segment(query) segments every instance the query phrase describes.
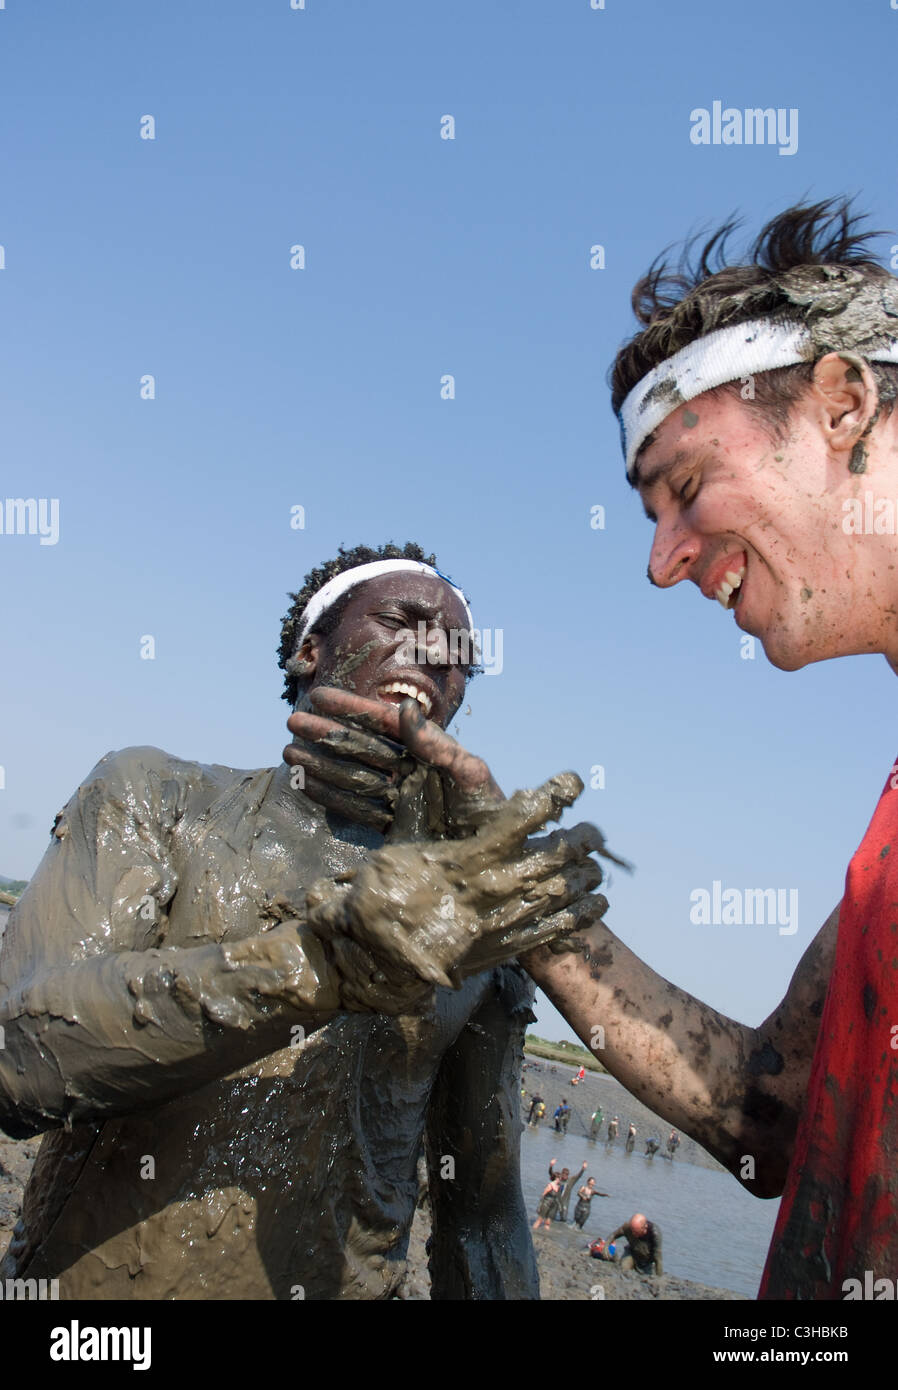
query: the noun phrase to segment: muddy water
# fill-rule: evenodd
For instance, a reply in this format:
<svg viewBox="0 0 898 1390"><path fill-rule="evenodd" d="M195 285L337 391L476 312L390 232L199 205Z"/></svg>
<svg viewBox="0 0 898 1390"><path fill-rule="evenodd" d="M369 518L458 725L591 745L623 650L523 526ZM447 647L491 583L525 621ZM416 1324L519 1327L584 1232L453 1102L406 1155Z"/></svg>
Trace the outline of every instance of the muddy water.
<svg viewBox="0 0 898 1390"><path fill-rule="evenodd" d="M559 1067L557 1077L541 1073L539 1089L553 1111L566 1088L566 1100L575 1106L566 1136L555 1132L548 1117L536 1131L525 1128L521 1142L522 1182L526 1204L535 1219L537 1202L546 1183L549 1159L557 1157L557 1167L578 1168L585 1159L589 1165L583 1177L595 1176L597 1187L612 1194L608 1199L595 1198L582 1236L572 1224L563 1233L555 1223L553 1238L563 1237L578 1247L599 1236L607 1236L635 1212L642 1211L662 1229L665 1272L704 1284L727 1289L752 1299L756 1296L780 1201L758 1200L698 1150L699 1163L687 1161L697 1146L686 1140L673 1162L658 1155L650 1161L644 1155L645 1137L654 1128L662 1139L670 1132L660 1119L652 1126L650 1114L610 1077L590 1078L589 1098L567 1086L568 1068ZM606 1123L613 1113L619 1115L621 1133L613 1147L601 1142L587 1140L581 1118L587 1120L597 1100L604 1107ZM640 1132L632 1155L625 1154L624 1137L631 1118ZM572 1221L576 1189L567 1214Z"/></svg>

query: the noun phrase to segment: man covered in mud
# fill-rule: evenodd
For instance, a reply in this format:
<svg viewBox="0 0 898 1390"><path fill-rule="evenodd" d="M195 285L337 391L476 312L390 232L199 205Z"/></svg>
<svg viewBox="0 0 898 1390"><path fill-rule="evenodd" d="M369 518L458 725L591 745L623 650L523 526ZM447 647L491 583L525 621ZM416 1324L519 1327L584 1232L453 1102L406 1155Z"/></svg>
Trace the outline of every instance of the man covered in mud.
<svg viewBox="0 0 898 1390"><path fill-rule="evenodd" d="M520 1065L532 986L510 957L594 919L607 904L591 892L602 876L590 854L602 841L590 826L526 842L583 789L571 773L500 805L496 788L443 731L461 702L471 664L445 637L472 627L466 598L411 546L345 552L309 576L285 622L281 653L297 737L279 767L250 772L188 762L147 747L106 755L57 819L50 848L9 921L0 961L0 1125L15 1138L46 1131L2 1275L58 1279L61 1298L214 1299L387 1298L400 1288L417 1191L416 1158L426 1142L433 1210L433 1295L438 1298L536 1298L538 1284L518 1170ZM364 703L365 718L353 720L353 699Z"/></svg>
<svg viewBox="0 0 898 1390"><path fill-rule="evenodd" d="M569 1205L573 1189L587 1168L587 1161L584 1161L579 1170L570 1175L567 1167L563 1168L560 1175L562 1183L558 1201L557 1219L563 1222L567 1222ZM555 1176L553 1171L555 1160L553 1157L549 1165L549 1173L551 1179Z"/></svg>
<svg viewBox="0 0 898 1390"><path fill-rule="evenodd" d="M621 1238L627 1241L620 1264L622 1270L629 1272L634 1270L641 1274L654 1274L660 1277L663 1273L662 1248L662 1239L660 1230L655 1223L650 1222L643 1213L635 1213L630 1219L616 1230L607 1240L606 1247L612 1245Z"/></svg>

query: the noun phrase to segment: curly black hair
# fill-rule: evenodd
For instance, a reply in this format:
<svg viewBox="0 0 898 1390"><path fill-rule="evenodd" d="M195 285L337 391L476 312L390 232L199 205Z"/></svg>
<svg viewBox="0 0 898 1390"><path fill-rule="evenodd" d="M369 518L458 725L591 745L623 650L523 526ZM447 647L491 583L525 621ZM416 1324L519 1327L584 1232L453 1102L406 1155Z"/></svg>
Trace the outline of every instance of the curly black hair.
<svg viewBox="0 0 898 1390"><path fill-rule="evenodd" d="M279 666L286 671L283 698L293 705L298 697L298 681L296 675L290 672L287 665L293 657L305 610L312 597L332 578L352 568L380 560L395 559L408 559L436 567L436 555L425 553L418 543L408 542L401 548L390 542L375 549L361 544L348 550L341 544L336 558L323 562L307 574L299 591L288 595L293 602L282 623L278 662ZM337 627L349 596L348 592L325 613L315 630L326 635Z"/></svg>
<svg viewBox="0 0 898 1390"><path fill-rule="evenodd" d="M769 315L797 316L795 297L789 291L789 272L809 266L849 267L858 273L859 283L894 279L874 257L867 243L885 232L859 229L866 216L852 211L852 198L842 197L797 204L768 221L749 248L747 262L727 264L726 244L741 220L730 216L694 255L705 232L686 239L675 267L667 259L670 248L664 250L632 290L631 305L642 329L619 350L608 374L615 414L633 387L653 368L696 339L722 327ZM754 398L746 403L760 414L776 436L789 421L792 407L811 383L813 364L804 363L757 374ZM898 392L898 368L887 364L870 363L881 394L883 415L888 413ZM740 395L739 381L716 388L718 392Z"/></svg>

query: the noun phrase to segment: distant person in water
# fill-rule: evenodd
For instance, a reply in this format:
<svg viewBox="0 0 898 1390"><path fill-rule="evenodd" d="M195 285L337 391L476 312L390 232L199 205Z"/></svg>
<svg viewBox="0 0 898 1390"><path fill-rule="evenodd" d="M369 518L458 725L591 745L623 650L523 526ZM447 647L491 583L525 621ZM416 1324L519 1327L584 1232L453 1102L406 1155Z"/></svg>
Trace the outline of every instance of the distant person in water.
<svg viewBox="0 0 898 1390"><path fill-rule="evenodd" d="M612 1143L616 1140L619 1130L619 1121L617 1115L608 1122L607 1139L608 1144Z"/></svg>
<svg viewBox="0 0 898 1390"><path fill-rule="evenodd" d="M661 1231L641 1213L636 1213L609 1237L609 1244L622 1237L628 1241L621 1260L621 1270L630 1271L634 1269L641 1274L649 1274L653 1272L659 1276L663 1273Z"/></svg>
<svg viewBox="0 0 898 1390"><path fill-rule="evenodd" d="M591 1122L590 1139L596 1139L599 1135L603 1121L603 1111L601 1107L597 1107L591 1118Z"/></svg>
<svg viewBox="0 0 898 1390"><path fill-rule="evenodd" d="M591 1201L595 1196L606 1197L611 1195L596 1188L594 1178L590 1177L584 1186L580 1187L577 1194L578 1199L574 1213L574 1222L581 1231L589 1215Z"/></svg>
<svg viewBox="0 0 898 1390"><path fill-rule="evenodd" d="M625 1145L627 1153L632 1153L635 1147L636 1133L637 1133L635 1125L631 1122L629 1126Z"/></svg>
<svg viewBox="0 0 898 1390"><path fill-rule="evenodd" d="M558 1180L559 1184L558 1200L554 1209L552 1219L557 1220L561 1219L560 1212L560 1203L564 1190L570 1180L570 1176L569 1169L565 1166L557 1174L554 1167L556 1159L552 1158L549 1163L548 1170L550 1181Z"/></svg>
<svg viewBox="0 0 898 1390"><path fill-rule="evenodd" d="M555 1130L566 1134L570 1116L570 1106L563 1100L553 1115Z"/></svg>
<svg viewBox="0 0 898 1390"><path fill-rule="evenodd" d="M538 1099L531 1108L531 1115L527 1123L532 1127L537 1128L547 1112L545 1103L542 1099Z"/></svg>
<svg viewBox="0 0 898 1390"><path fill-rule="evenodd" d="M561 1185L555 1219L566 1221L569 1202L574 1185L583 1174L588 1162L584 1161L579 1171L571 1175L567 1167L562 1168L560 1174L556 1174L554 1166L556 1160L552 1158L549 1165L549 1174L550 1180L559 1177Z"/></svg>
<svg viewBox="0 0 898 1390"><path fill-rule="evenodd" d="M647 1157L652 1158L659 1150L660 1146L660 1142L656 1136L649 1136L646 1141L646 1146L645 1153Z"/></svg>
<svg viewBox="0 0 898 1390"><path fill-rule="evenodd" d="M534 1113L539 1106L543 1106L542 1113L545 1114L545 1108L543 1099L538 1093L534 1093L531 1099L531 1103L527 1123L529 1124L533 1123Z"/></svg>
<svg viewBox="0 0 898 1390"><path fill-rule="evenodd" d="M579 1171L570 1175L567 1181L564 1185L559 1200L559 1219L566 1222L568 1218L568 1212L569 1204L574 1187L576 1183L583 1175L587 1167L587 1162L584 1161Z"/></svg>
<svg viewBox="0 0 898 1390"><path fill-rule="evenodd" d="M551 1179L544 1189L538 1206L537 1217L532 1229L537 1230L543 1222L548 1230L557 1213L558 1199L561 1188L561 1177L559 1176Z"/></svg>
<svg viewBox="0 0 898 1390"><path fill-rule="evenodd" d="M676 1130L672 1129L667 1141L667 1147L671 1160L675 1157L676 1151L680 1144L680 1138Z"/></svg>

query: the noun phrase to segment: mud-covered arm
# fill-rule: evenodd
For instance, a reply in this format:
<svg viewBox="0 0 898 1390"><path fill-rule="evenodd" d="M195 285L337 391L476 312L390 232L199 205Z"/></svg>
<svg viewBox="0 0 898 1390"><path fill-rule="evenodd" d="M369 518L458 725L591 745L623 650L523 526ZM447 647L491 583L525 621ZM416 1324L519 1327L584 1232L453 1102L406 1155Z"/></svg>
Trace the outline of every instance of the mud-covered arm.
<svg viewBox="0 0 898 1390"><path fill-rule="evenodd" d="M771 1197L782 1193L806 1092L823 1007L833 963L838 921L837 907L802 957L783 1001L760 1027L745 1026L719 1013L660 976L628 949L603 922L569 938L562 954L543 947L522 958L522 963L583 1041L615 1077L645 1105L706 1148L756 1196Z"/></svg>
<svg viewBox="0 0 898 1390"><path fill-rule="evenodd" d="M7 924L0 961L0 1127L14 1137L24 1137L67 1122L101 1119L160 1103L289 1044L295 1023L310 1031L331 1017L339 1003L324 944L300 923L287 921L242 942L174 949L163 946L168 908L178 887L170 850L171 837L184 810L185 788L164 753L143 748L106 756L58 817L51 845Z"/></svg>
<svg viewBox="0 0 898 1390"><path fill-rule="evenodd" d="M497 968L488 994L441 1063L431 1098L426 1131L426 1142L433 1221L433 1246L430 1261L433 1299L529 1300L539 1298L539 1281L520 1181L520 1132L519 1082L525 1029L531 1018L532 987L523 972L513 965Z"/></svg>
<svg viewBox="0 0 898 1390"><path fill-rule="evenodd" d="M580 1181L585 1170L586 1165L584 1164L583 1168L571 1174L563 1188L563 1197L569 1201L575 1185Z"/></svg>

